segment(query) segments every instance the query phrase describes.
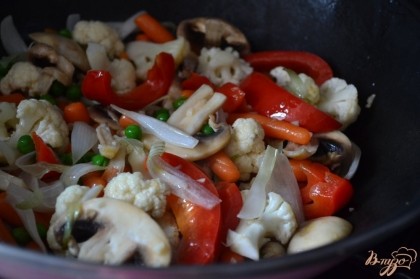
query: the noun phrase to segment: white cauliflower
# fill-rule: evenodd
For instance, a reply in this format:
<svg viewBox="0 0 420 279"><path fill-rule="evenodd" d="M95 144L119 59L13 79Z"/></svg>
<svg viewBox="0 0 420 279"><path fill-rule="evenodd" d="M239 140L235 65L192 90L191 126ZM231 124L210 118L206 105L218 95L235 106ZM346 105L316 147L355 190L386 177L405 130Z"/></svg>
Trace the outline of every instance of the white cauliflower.
<svg viewBox="0 0 420 279"><path fill-rule="evenodd" d="M145 180L140 172L131 173L125 172L118 175L109 181L104 191L106 197L122 200L135 205L151 215L152 217L157 218L162 216L166 209L166 196L170 193L168 187L158 179L153 179Z"/></svg>
<svg viewBox="0 0 420 279"><path fill-rule="evenodd" d="M267 201L266 206L262 214L259 218L247 220L245 219L241 219L239 224L235 231L229 230L227 238L227 244L231 249L233 251L245 257L255 260L259 260L260 256L260 248L272 238L273 238L285 245L290 239L298 226L295 216L291 207L279 194L270 191L267 196ZM241 192L244 200L247 198L248 189Z"/></svg>
<svg viewBox="0 0 420 279"><path fill-rule="evenodd" d="M164 52L171 54L173 57L176 65L179 65L184 59L189 52L190 48L188 41L183 38L184 37L180 37L175 40L171 41L161 44L149 42L141 41L135 41L128 43L126 49L128 57L135 63L136 67L136 73L138 78L142 80L146 79L148 70L151 69L155 62L155 58L159 53Z"/></svg>
<svg viewBox="0 0 420 279"><path fill-rule="evenodd" d="M136 87L136 71L134 65L129 61L125 59L114 59L110 64L108 70L112 77L111 87L118 93L124 93L129 91Z"/></svg>
<svg viewBox="0 0 420 279"><path fill-rule="evenodd" d="M78 203L88 191L90 187L77 185L72 185L67 187L66 187L62 193L58 196L56 200L55 211L51 219L50 223L53 224L57 218L63 214L66 214L70 207L74 204Z"/></svg>
<svg viewBox="0 0 420 279"><path fill-rule="evenodd" d="M239 118L232 124L232 133L231 138L228 144L225 148L225 152L230 156L238 167L241 175L240 179L244 181L249 180L252 173L257 173L259 169L259 166L264 155L265 147L264 138L265 134L263 129L259 123L253 119L249 118Z"/></svg>
<svg viewBox="0 0 420 279"><path fill-rule="evenodd" d="M13 128L13 130L18 122L18 120L16 117L16 104L12 103L4 102L0 102L0 140L4 140L9 138L9 129Z"/></svg>
<svg viewBox="0 0 420 279"><path fill-rule="evenodd" d="M338 121L342 124L342 129L344 129L356 120L359 114L361 109L358 103L358 94L357 90L355 86L351 84L347 84L345 80L337 78L331 78L322 84L320 88L320 100L317 106L319 109L331 115Z"/></svg>
<svg viewBox="0 0 420 279"><path fill-rule="evenodd" d="M72 34L74 40L81 44L86 45L91 42L96 43L103 45L106 49L107 54L111 57L118 55L124 50L124 45L117 32L117 31L110 26L103 22L99 21L85 21L83 20L76 23L73 30Z"/></svg>
<svg viewBox="0 0 420 279"><path fill-rule="evenodd" d="M51 75L46 73L40 68L37 67L29 62L16 62L11 68L6 75L0 82L0 90L2 94L7 95L15 91L19 91L28 92L29 96L41 95L46 94L51 85L55 78Z"/></svg>
<svg viewBox="0 0 420 279"><path fill-rule="evenodd" d="M199 58L197 72L209 78L214 85L220 86L227 82L231 82L238 85L240 81L250 74L253 70L251 66L245 61L239 57L239 53L230 46L223 50L219 48L214 47L209 49L205 48L202 49Z"/></svg>
<svg viewBox="0 0 420 279"><path fill-rule="evenodd" d="M296 74L295 72L289 69L288 69L281 66L274 68L270 71L270 75L275 78L277 84L287 89L288 91L311 104L316 104L319 100L320 97L319 88L313 79L309 76L303 73Z"/></svg>
<svg viewBox="0 0 420 279"><path fill-rule="evenodd" d="M69 129L58 107L45 100L27 99L18 104L16 117L18 118L19 122L16 126L16 130L12 135L13 141L17 141L20 136L34 132L43 139L44 142L54 148L58 148L67 146L69 141L68 134L69 136Z"/></svg>

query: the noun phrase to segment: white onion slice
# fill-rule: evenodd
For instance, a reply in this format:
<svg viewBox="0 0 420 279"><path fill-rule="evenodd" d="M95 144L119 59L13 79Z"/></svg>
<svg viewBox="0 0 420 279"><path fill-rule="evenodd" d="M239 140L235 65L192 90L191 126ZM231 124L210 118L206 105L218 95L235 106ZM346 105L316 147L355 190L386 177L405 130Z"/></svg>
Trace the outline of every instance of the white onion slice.
<svg viewBox="0 0 420 279"><path fill-rule="evenodd" d="M140 14L146 12L144 11L140 11L129 17L129 18L122 22L108 22L107 24L115 29L119 35L120 38L124 40L127 37L132 33L138 29L137 25L135 23L135 18L139 16Z"/></svg>
<svg viewBox="0 0 420 279"><path fill-rule="evenodd" d="M18 151L16 149L12 148L9 142L4 141L0 141L0 154L2 154L6 160L9 166L14 166L15 164L15 162L19 155Z"/></svg>
<svg viewBox="0 0 420 279"><path fill-rule="evenodd" d="M66 28L70 31L72 32L76 23L80 21L81 19L81 15L79 14L69 14L66 20Z"/></svg>
<svg viewBox="0 0 420 279"><path fill-rule="evenodd" d="M138 123L143 129L147 133L152 134L162 140L173 145L188 148L194 148L198 144L199 140L172 126L164 122L152 117L146 115L123 109L115 105L111 105L112 108L124 115L132 119Z"/></svg>
<svg viewBox="0 0 420 279"><path fill-rule="evenodd" d="M94 165L90 163L84 163L80 164L77 164L67 168L62 174L61 173L60 179L65 186L75 185L82 176L91 172L97 171L106 169L105 168L105 167Z"/></svg>
<svg viewBox="0 0 420 279"><path fill-rule="evenodd" d="M0 35L3 46L5 50L8 55L14 55L26 52L28 48L23 39L19 33L14 23L11 15L7 15L2 21L0 25Z"/></svg>
<svg viewBox="0 0 420 279"><path fill-rule="evenodd" d="M252 219L257 218L261 216L264 210L266 203L266 186L269 182L271 178L275 164L277 154L279 153L278 150L268 145L265 152L259 171L256 176L251 185L249 192L248 197L245 201L241 210L238 214L238 218L245 219Z"/></svg>
<svg viewBox="0 0 420 279"><path fill-rule="evenodd" d="M151 176L154 178L158 178L168 185L172 193L180 198L191 202L209 210L221 202L219 198L209 191L204 186L181 171L165 162L160 156L163 152L164 148L164 142L157 142L152 145L147 162L147 166Z"/></svg>
<svg viewBox="0 0 420 279"><path fill-rule="evenodd" d="M87 46L86 51L86 55L90 66L92 70L108 70L110 66L110 61L107 55L106 49L103 45L96 43L89 42Z"/></svg>
<svg viewBox="0 0 420 279"><path fill-rule="evenodd" d="M72 161L74 164L78 162L98 141L95 129L89 125L83 122L78 121L74 123L71 135L71 141Z"/></svg>
<svg viewBox="0 0 420 279"><path fill-rule="evenodd" d="M26 172L38 178L40 178L47 173L51 171L55 171L61 173L65 171L69 166L58 164L53 164L45 162L39 162L33 163L35 154L35 152L30 152L18 158L15 163L17 167Z"/></svg>
<svg viewBox="0 0 420 279"><path fill-rule="evenodd" d="M349 167L347 172L344 176L344 178L349 180L353 177L357 170L360 162L361 154L361 150L359 146L352 142L351 143L351 149L352 147L351 153L354 154L352 161Z"/></svg>

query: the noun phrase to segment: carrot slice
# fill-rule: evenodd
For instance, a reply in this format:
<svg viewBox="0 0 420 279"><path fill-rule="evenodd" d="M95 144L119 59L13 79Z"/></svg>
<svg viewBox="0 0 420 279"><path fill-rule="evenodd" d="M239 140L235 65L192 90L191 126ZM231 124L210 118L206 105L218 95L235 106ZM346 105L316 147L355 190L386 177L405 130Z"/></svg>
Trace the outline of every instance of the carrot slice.
<svg viewBox="0 0 420 279"><path fill-rule="evenodd" d="M174 40L175 38L159 21L148 13L144 12L145 13L141 13L135 20L135 23L151 41L158 43L163 43Z"/></svg>
<svg viewBox="0 0 420 279"><path fill-rule="evenodd" d="M207 158L209 165L210 168L220 180L228 182L236 182L240 177L240 172L237 166L236 165L228 155L223 151L220 151L212 155Z"/></svg>
<svg viewBox="0 0 420 279"><path fill-rule="evenodd" d="M77 121L81 121L87 123L91 121L87 108L82 102L74 102L66 105L63 110L63 114L64 118L67 123L73 123Z"/></svg>
<svg viewBox="0 0 420 279"><path fill-rule="evenodd" d="M313 134L308 130L302 127L297 126L290 123L286 121L279 120L255 113L251 112L249 113L235 113L229 114L228 119L227 118L228 123L233 123L236 119L241 118L252 118L261 124L264 130L266 136L269 137L290 141L295 143L304 145L309 143Z"/></svg>

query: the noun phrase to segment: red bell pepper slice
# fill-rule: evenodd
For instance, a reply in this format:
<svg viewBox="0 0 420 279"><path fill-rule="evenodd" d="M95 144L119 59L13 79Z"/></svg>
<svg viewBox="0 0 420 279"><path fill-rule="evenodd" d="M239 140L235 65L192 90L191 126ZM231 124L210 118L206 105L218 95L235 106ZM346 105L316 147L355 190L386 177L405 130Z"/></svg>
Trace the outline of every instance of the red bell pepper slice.
<svg viewBox="0 0 420 279"><path fill-rule="evenodd" d="M130 110L137 110L142 108L166 94L170 87L175 74L175 64L172 55L162 52L156 56L155 62L153 66L148 72L146 81L127 93L121 94L114 92L111 86L112 77L108 71L98 70L92 70L87 72L85 77L83 80L81 89L84 96L89 99L97 101L104 105L108 105L112 104Z"/></svg>
<svg viewBox="0 0 420 279"><path fill-rule="evenodd" d="M299 73L304 73L312 77L317 84L320 85L329 79L333 77L333 71L327 62L320 57L312 53L303 51L279 51L275 50L273 51L265 51L252 53L244 57L244 58L256 71L267 72L276 67L281 66L291 69Z"/></svg>
<svg viewBox="0 0 420 279"><path fill-rule="evenodd" d="M191 90L195 91L199 88L204 84L208 85L214 89L215 87L214 85L207 77L194 72L188 77L188 78L183 81L182 80L181 86L183 90Z"/></svg>
<svg viewBox="0 0 420 279"><path fill-rule="evenodd" d="M314 133L332 131L340 128L341 124L337 120L308 103L295 96L277 84L267 76L261 73L253 72L241 82L240 87L245 91L246 95L245 97L248 104L258 113L270 117L288 121L289 122L298 122L300 126L305 128Z"/></svg>
<svg viewBox="0 0 420 279"><path fill-rule="evenodd" d="M37 162L44 162L54 164L59 164L60 162L59 158L57 156L52 148L45 143L41 137L34 132L32 132L31 135L35 147L36 159ZM47 181L53 181L59 178L60 174L59 173L54 171L51 171L47 173L42 177L42 180Z"/></svg>
<svg viewBox="0 0 420 279"><path fill-rule="evenodd" d="M348 180L341 177L333 173L325 166L319 163L309 161L309 160L295 160L294 165L298 167L306 176L306 185L300 188L302 199L304 206L304 213L306 218L309 219L326 216L331 216L344 207L350 200L353 195L354 190L351 184Z"/></svg>
<svg viewBox="0 0 420 279"><path fill-rule="evenodd" d="M174 257L175 262L181 264L208 264L215 261L220 250L220 237L219 235L221 223L221 206L219 204L209 210L177 197L173 195L169 195L167 201L174 215L182 236L181 240ZM195 164L177 156L169 153L164 153L161 158L171 165L178 168L193 179L200 180L204 179L203 186L216 195L218 195L215 185Z"/></svg>
<svg viewBox="0 0 420 279"><path fill-rule="evenodd" d="M216 91L225 95L226 96L226 100L223 105L222 108L225 112L230 113L234 112L241 108L245 100L245 93L239 86L229 82L223 85L216 90Z"/></svg>

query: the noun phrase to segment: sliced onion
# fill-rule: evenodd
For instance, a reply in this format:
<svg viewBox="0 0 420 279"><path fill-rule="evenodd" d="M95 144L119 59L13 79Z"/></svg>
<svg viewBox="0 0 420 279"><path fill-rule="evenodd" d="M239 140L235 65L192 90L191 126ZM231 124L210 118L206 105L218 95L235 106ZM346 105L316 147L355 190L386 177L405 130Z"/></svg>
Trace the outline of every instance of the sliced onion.
<svg viewBox="0 0 420 279"><path fill-rule="evenodd" d="M130 165L132 171L135 172L140 172L144 174L146 173L144 162L146 161L147 156L144 150L144 146L142 142L136 139L126 138L122 138L120 142L121 143L125 145L125 148L128 155L127 160Z"/></svg>
<svg viewBox="0 0 420 279"><path fill-rule="evenodd" d="M73 31L74 27L78 21L79 22L81 19L81 18L80 14L69 14L66 20L66 28L71 31Z"/></svg>
<svg viewBox="0 0 420 279"><path fill-rule="evenodd" d="M14 166L15 164L15 162L19 155L18 151L9 144L8 142L4 141L0 141L0 154L2 154L6 160L9 166Z"/></svg>
<svg viewBox="0 0 420 279"><path fill-rule="evenodd" d="M91 172L103 170L105 169L105 167L94 165L90 163L84 163L80 164L77 164L67 168L62 174L61 173L60 179L65 186L75 185L83 175L87 174Z"/></svg>
<svg viewBox="0 0 420 279"><path fill-rule="evenodd" d="M298 224L300 224L304 221L304 217L302 201L300 190L295 176L291 166L287 157L283 153L279 151L277 154L274 168L269 181L266 188L267 192L273 192L279 194L291 207L295 215Z"/></svg>
<svg viewBox="0 0 420 279"><path fill-rule="evenodd" d="M268 145L265 151L265 153L257 175L253 181L250 188L249 192L248 197L245 201L241 210L238 214L238 218L245 219L252 219L257 218L261 216L264 210L266 203L266 186L269 182L271 178L275 164L277 155L279 153L278 150Z"/></svg>
<svg viewBox="0 0 420 279"><path fill-rule="evenodd" d="M5 50L8 55L13 55L20 54L26 52L28 48L23 39L19 33L14 23L11 15L7 15L2 21L0 25L0 35L3 46Z"/></svg>
<svg viewBox="0 0 420 279"><path fill-rule="evenodd" d="M107 55L106 49L103 45L96 43L91 43L93 42L89 43L88 44L86 50L86 55L92 70L105 70L109 69L111 63Z"/></svg>
<svg viewBox="0 0 420 279"><path fill-rule="evenodd" d="M349 167L347 172L344 176L344 178L349 179L351 179L354 175L356 172L359 165L360 160L361 156L361 150L359 146L352 142L351 144L352 151L351 149L352 154L354 154L352 161Z"/></svg>
<svg viewBox="0 0 420 279"><path fill-rule="evenodd" d="M107 24L114 28L118 33L120 38L124 40L127 37L132 33L138 29L137 25L135 24L135 20L140 14L146 12L144 11L139 11L131 16L123 22L108 22Z"/></svg>
<svg viewBox="0 0 420 279"><path fill-rule="evenodd" d="M30 153L23 155L17 159L15 163L17 167L26 172L38 178L40 178L50 171L55 171L61 173L65 171L69 166L58 164L54 164L43 162L41 162L33 163L35 155L35 152L30 152Z"/></svg>
<svg viewBox="0 0 420 279"><path fill-rule="evenodd" d="M147 166L151 176L154 178L158 178L168 185L172 193L182 199L187 200L209 210L221 202L219 198L209 191L204 186L181 171L165 162L160 156L164 150L164 142L157 142L152 145L147 162Z"/></svg>
<svg viewBox="0 0 420 279"><path fill-rule="evenodd" d="M194 148L198 144L199 140L172 126L164 122L152 117L146 115L123 109L114 105L111 105L112 108L139 123L145 132L152 134L162 140L173 145L188 148Z"/></svg>
<svg viewBox="0 0 420 279"><path fill-rule="evenodd" d="M72 159L73 163L78 162L98 141L95 129L86 123L78 121L74 123L71 135L71 143Z"/></svg>
<svg viewBox="0 0 420 279"><path fill-rule="evenodd" d="M43 198L42 203L42 208L35 208L36 211L45 211L54 210L57 198L64 190L65 188L64 184L59 180L56 181L50 184L40 188L40 190L42 193Z"/></svg>
<svg viewBox="0 0 420 279"><path fill-rule="evenodd" d="M5 191L7 190L9 186L13 184L23 188L25 188L27 187L23 180L8 173L1 170L0 171L0 190Z"/></svg>

